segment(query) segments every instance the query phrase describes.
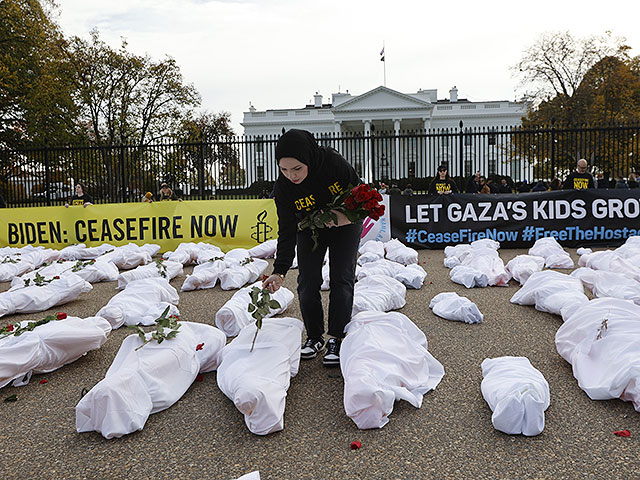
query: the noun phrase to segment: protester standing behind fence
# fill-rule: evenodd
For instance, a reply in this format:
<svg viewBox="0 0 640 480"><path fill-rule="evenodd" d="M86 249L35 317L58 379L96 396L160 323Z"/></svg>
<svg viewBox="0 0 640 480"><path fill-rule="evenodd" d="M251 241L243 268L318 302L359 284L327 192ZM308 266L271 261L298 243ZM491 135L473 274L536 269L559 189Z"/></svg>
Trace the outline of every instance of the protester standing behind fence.
<svg viewBox="0 0 640 480"><path fill-rule="evenodd" d="M567 177L563 185L563 189L569 189L580 190L590 188L595 188L594 180L591 174L587 172L588 164L585 159L578 160L576 170Z"/></svg>
<svg viewBox="0 0 640 480"><path fill-rule="evenodd" d="M157 201L181 201L181 200L166 183L163 183L159 192L157 193L156 198Z"/></svg>
<svg viewBox="0 0 640 480"><path fill-rule="evenodd" d="M301 350L301 359L313 359L325 348L324 333L324 316L320 288L323 281L322 270L325 253L329 249L330 287L328 326L329 339L323 361L324 366L338 366L341 340L344 336L344 328L351 318L355 277L356 258L362 231L362 221L351 223L342 212L333 211L337 216L337 226L331 222L319 231L318 246L315 250L310 228L297 232L297 223L310 212L324 208L335 196L360 183L355 170L337 151L328 147L319 147L312 135L306 131L293 129L282 135L277 143L275 152L280 172L274 188L279 228L277 250L273 273L262 284L272 292L280 288L292 263L296 245L298 262L298 292L300 307L308 337Z"/></svg>
<svg viewBox="0 0 640 480"><path fill-rule="evenodd" d="M75 186L76 193L70 198L68 203L65 204L66 209L71 205L75 206L80 205L86 207L93 204L93 200L91 196L87 194L83 185L79 183Z"/></svg>
<svg viewBox="0 0 640 480"><path fill-rule="evenodd" d="M448 173L448 167L445 165L440 165L438 168L438 173L429 185L428 194L438 194L440 195L445 194L458 193L458 189L456 184L450 177Z"/></svg>

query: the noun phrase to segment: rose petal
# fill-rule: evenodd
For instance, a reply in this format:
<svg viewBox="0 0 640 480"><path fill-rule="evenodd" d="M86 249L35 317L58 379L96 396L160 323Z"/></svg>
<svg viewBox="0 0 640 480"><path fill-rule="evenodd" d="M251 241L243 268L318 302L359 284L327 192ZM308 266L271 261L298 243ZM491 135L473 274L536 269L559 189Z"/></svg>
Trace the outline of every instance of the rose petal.
<svg viewBox="0 0 640 480"><path fill-rule="evenodd" d="M363 446L362 445L360 441L353 441L350 446L351 449L354 450L359 449Z"/></svg>
<svg viewBox="0 0 640 480"><path fill-rule="evenodd" d="M38 383L41 384L45 384L49 382L45 379L43 379Z"/></svg>
<svg viewBox="0 0 640 480"><path fill-rule="evenodd" d="M623 429L625 430L614 431L614 435L622 437L630 437L631 435L630 431L627 429Z"/></svg>
<svg viewBox="0 0 640 480"><path fill-rule="evenodd" d="M204 345L205 345L205 343L201 343L196 346L196 351L198 351L202 350Z"/></svg>
<svg viewBox="0 0 640 480"><path fill-rule="evenodd" d="M204 378L202 374L198 374L196 378L197 383L198 382L202 382Z"/></svg>

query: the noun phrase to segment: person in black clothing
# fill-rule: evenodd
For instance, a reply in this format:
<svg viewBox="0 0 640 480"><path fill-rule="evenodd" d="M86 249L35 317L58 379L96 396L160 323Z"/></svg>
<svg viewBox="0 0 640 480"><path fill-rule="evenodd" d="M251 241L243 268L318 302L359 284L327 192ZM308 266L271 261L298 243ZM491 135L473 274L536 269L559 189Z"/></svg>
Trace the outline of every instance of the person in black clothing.
<svg viewBox="0 0 640 480"><path fill-rule="evenodd" d="M590 188L595 188L594 180L591 174L587 172L588 164L584 158L577 161L577 169L566 178L563 184L563 189L569 189L580 190Z"/></svg>
<svg viewBox="0 0 640 480"><path fill-rule="evenodd" d="M401 193L402 195L407 196L412 196L414 193L411 184L407 184L405 188Z"/></svg>
<svg viewBox="0 0 640 480"><path fill-rule="evenodd" d="M477 171L474 175L473 177L470 177L466 184L466 188L465 189L466 193L478 193L480 189L479 182L480 184L480 179L481 175L479 171Z"/></svg>
<svg viewBox="0 0 640 480"><path fill-rule="evenodd" d="M172 190L167 183L162 183L160 191L156 195L156 201L182 201Z"/></svg>
<svg viewBox="0 0 640 480"><path fill-rule="evenodd" d="M549 190L551 191L560 190L561 185L560 180L556 177L554 177L551 181L549 185Z"/></svg>
<svg viewBox="0 0 640 480"><path fill-rule="evenodd" d="M457 187L454 181L450 177L448 173L448 167L445 165L440 165L438 168L438 172L436 176L429 185L428 194L438 194L440 195L445 194L458 193Z"/></svg>
<svg viewBox="0 0 640 480"><path fill-rule="evenodd" d="M330 222L319 231L319 246L314 250L310 229L297 231L297 223L310 212L324 208L336 196L361 182L352 166L336 151L329 147L319 147L312 135L307 131L292 129L281 136L276 145L276 152L280 173L274 187L279 229L276 259L272 275L263 281L263 287L273 292L280 288L292 263L296 245L299 271L297 288L301 312L307 333L307 339L301 350L301 359L313 359L325 348L324 333L324 316L320 289L322 282L322 268L325 252L329 249L330 281L330 293L328 319L328 333L330 337L323 360L324 366L338 366L341 340L344 336L344 328L351 318L357 252L362 232L362 220L351 223L344 214L335 211L338 223Z"/></svg>
<svg viewBox="0 0 640 480"><path fill-rule="evenodd" d="M536 183L536 184L532 189L531 191L534 192L542 192L547 191L547 188L545 184L542 180L541 180Z"/></svg>
<svg viewBox="0 0 640 480"><path fill-rule="evenodd" d="M7 205L5 200L3 196L0 193L0 208L7 208Z"/></svg>
<svg viewBox="0 0 640 480"><path fill-rule="evenodd" d="M528 183L526 179L523 179L517 186L516 184L516 189L518 193L527 193L531 191L531 187Z"/></svg>
<svg viewBox="0 0 640 480"><path fill-rule="evenodd" d="M79 183L75 186L76 193L70 198L68 203L64 204L67 209L70 205L76 206L81 204L84 208L90 205L93 205L93 201L90 195L87 194L83 185Z"/></svg>
<svg viewBox="0 0 640 480"><path fill-rule="evenodd" d="M499 187L499 193L512 193L512 190L508 183L506 178L502 178L501 181L501 183Z"/></svg>
<svg viewBox="0 0 640 480"><path fill-rule="evenodd" d="M391 195L397 195L402 193L400 189L398 188L397 184L392 184L391 188L388 190L388 194Z"/></svg>

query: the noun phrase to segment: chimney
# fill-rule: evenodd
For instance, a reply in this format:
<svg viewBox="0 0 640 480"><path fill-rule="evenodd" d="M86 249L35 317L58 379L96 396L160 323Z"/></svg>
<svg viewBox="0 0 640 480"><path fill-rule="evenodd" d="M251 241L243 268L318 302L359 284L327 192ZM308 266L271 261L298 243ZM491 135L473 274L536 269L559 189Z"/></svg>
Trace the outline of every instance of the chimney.
<svg viewBox="0 0 640 480"><path fill-rule="evenodd" d="M322 104L323 96L317 93L314 95L314 107L317 108L321 108L322 106Z"/></svg>
<svg viewBox="0 0 640 480"><path fill-rule="evenodd" d="M458 90L456 86L455 86L449 91L450 95L450 102L452 102L453 103L458 101Z"/></svg>

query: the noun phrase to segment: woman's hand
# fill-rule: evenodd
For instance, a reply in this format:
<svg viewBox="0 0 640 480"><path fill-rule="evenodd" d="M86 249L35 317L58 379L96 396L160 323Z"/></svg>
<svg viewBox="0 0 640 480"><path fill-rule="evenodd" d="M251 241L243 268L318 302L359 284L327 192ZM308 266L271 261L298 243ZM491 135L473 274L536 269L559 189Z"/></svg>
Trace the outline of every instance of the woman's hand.
<svg viewBox="0 0 640 480"><path fill-rule="evenodd" d="M262 287L268 289L270 293L274 293L284 284L284 280L279 274L273 274L263 281Z"/></svg>
<svg viewBox="0 0 640 480"><path fill-rule="evenodd" d="M332 210L330 211L337 215L337 225L334 221L330 221L324 225L329 228L334 227L338 227L346 225L352 223L346 216L345 214L337 210Z"/></svg>
<svg viewBox="0 0 640 480"><path fill-rule="evenodd" d="M85 202L83 205L84 209L85 208L88 206L93 205L93 204L89 202Z"/></svg>

